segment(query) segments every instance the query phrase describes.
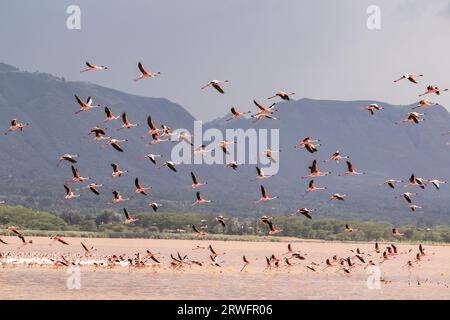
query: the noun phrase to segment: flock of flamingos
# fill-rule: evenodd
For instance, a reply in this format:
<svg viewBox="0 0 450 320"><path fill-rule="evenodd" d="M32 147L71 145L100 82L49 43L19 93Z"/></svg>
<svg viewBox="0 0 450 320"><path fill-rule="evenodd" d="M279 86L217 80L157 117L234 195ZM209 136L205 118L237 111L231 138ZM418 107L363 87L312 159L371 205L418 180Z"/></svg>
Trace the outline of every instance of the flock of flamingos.
<svg viewBox="0 0 450 320"><path fill-rule="evenodd" d="M96 248L80 243L84 254L68 255L29 253L14 251L0 254L0 265L42 265L65 266L76 265L80 266L111 267L117 266L132 267L161 266L160 257L148 250L144 255L137 253L133 256L119 255L95 255ZM411 268L422 261L427 254L424 247L420 245L417 252L408 251L400 252L394 244L381 249L377 242L372 251L365 253L358 248L351 256L343 257L334 256L321 263L310 261L306 268L314 272L333 267L347 274L358 266L378 265L403 254L413 254L403 267ZM118 152L124 152L124 146L128 140L106 136L107 129L101 125L118 120L123 124L116 131L131 130L139 125L130 121L125 112L117 116L105 105L104 110L106 117L100 125L90 129L88 135L93 135L93 140L102 144L102 147L110 146ZM184 132L174 134L169 126L162 124L158 127L149 115L147 121L150 130L142 139L150 139L148 146L171 140L182 141L194 147L188 134ZM64 154L59 158L58 167L65 162L71 165L72 177L64 186L66 192L65 199L71 200L81 196L72 190L71 185L94 180L89 177L83 177L76 167L78 154ZM242 118L249 114L253 121L275 121L276 103L266 106L254 100L258 111L252 115L250 111L244 112L231 108L232 116L224 121ZM274 253L266 258L266 269L278 269L283 262L288 268L293 265L292 260L306 260L306 254L293 250L289 243L287 252L277 258ZM318 161L314 160L309 168L309 173L302 179L310 179L306 192L315 192L327 189L315 185L315 178L327 176L330 172L320 171ZM178 253L171 254L170 268L177 269L194 265L201 266L206 263ZM338 176L353 176L366 174L356 170L348 155L342 155L338 150L323 162L334 161L338 163L342 160L347 163L347 170ZM405 187L413 186L422 189L430 184L438 190L446 182L439 179L423 179L412 174ZM319 139L307 137L300 140L295 147L310 153L316 153L321 145ZM201 205L211 201L204 198L199 189L206 184L192 171L192 188L196 191L194 205ZM203 249L208 251L208 261L211 266L221 268L224 262L219 260L220 254L210 244L207 248L198 246L192 250ZM81 107L75 114L85 112L102 107L94 104L91 96L85 100L75 95L75 102ZM195 147L195 153L202 154L220 149L225 154L229 153L228 146L235 141L220 141L216 148L208 149L203 145ZM418 126L424 119L424 114L411 110L403 120L399 120L396 124L407 123ZM221 94L225 94L224 85L230 81L211 80L200 89L212 88ZM136 81L161 76L160 72L149 72L139 61L138 66L140 74ZM34 244L32 240L27 240L18 227L10 226L6 231L20 238L22 246ZM6 130L5 135L19 131L24 131L29 124L13 119L10 127ZM410 210L414 211L422 208L413 203L413 198L417 193L405 192L400 195L406 202ZM280 232L269 216L263 216L258 219L267 225L269 235L274 235ZM121 170L118 163L111 163L111 180L120 177L129 171ZM123 197L118 190L113 190L111 203L115 204L130 201L133 197ZM99 195L103 185L93 182L79 188ZM267 202L278 198L278 196L270 196L268 190L261 184L261 197L255 202ZM421 93L420 97L430 94L439 95L446 90L433 85L428 85L425 92ZM135 178L135 193L147 196L151 187L144 186ZM417 79L424 76L407 73L393 82L404 80L417 85ZM376 104L371 104L361 109L369 111L369 116L373 116L384 109ZM89 72L107 70L107 66L97 66L86 62L87 67L80 72ZM295 213L312 220L314 209L300 208ZM267 99L277 98L288 101L293 93L279 91ZM423 109L438 104L421 98L417 106L411 109ZM124 225L137 221L127 209L123 207ZM272 161L277 161L277 150L266 149L263 154ZM160 165L176 173L178 164L168 160ZM257 174L256 179L261 181L272 177L256 166ZM404 181L397 179L388 179L383 183L395 190L396 184ZM330 201L345 201L346 194L330 194ZM199 238L206 234L201 226L192 225L192 229ZM52 243L57 242L63 245L70 245L67 241L58 236L50 237ZM161 155L149 153L145 156L155 165ZM247 257L242 256L243 265L240 271L244 271L251 262ZM223 216L218 216L215 220L225 228L227 219ZM236 171L240 165L233 161L225 166ZM397 228L393 228L391 233L393 237L399 237L403 235ZM156 212L161 205L156 202L150 202L149 206ZM349 233L358 231L346 224L342 230ZM0 238L0 244L9 244Z"/></svg>

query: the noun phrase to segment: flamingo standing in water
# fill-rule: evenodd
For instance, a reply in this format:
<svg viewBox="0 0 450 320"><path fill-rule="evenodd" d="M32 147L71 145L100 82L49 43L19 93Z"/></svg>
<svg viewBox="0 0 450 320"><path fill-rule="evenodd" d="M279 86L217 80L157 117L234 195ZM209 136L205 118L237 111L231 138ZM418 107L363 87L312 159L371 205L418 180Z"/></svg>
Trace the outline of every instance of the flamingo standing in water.
<svg viewBox="0 0 450 320"><path fill-rule="evenodd" d="M220 85L220 83L227 83L230 81L226 80L211 80L204 86L200 89L204 89L210 86L217 90L219 93L223 94L225 93L223 89Z"/></svg>
<svg viewBox="0 0 450 320"><path fill-rule="evenodd" d="M161 74L159 71L155 73L150 72L145 69L141 62L138 62L138 67L141 73L141 75L136 79L133 80L136 82L143 79L148 78L155 77Z"/></svg>

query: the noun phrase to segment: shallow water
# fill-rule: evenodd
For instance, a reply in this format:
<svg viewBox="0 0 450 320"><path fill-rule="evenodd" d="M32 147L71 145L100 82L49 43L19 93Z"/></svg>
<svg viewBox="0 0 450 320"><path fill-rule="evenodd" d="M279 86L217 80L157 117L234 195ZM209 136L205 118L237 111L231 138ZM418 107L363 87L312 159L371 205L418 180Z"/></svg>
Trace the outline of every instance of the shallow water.
<svg viewBox="0 0 450 320"><path fill-rule="evenodd" d="M71 290L67 288L66 282L69 275L66 267L30 266L0 266L0 299L217 299L221 300L230 299L450 299L449 279L450 263L450 246L425 246L428 255L412 269L404 268L406 261L413 260L418 250L418 245L398 244L399 252L407 252L380 264L381 274L381 289L369 289L366 283L368 276L362 264L353 259L358 265L348 276L334 267L322 271L325 259L334 256L352 256L350 249L360 248L366 255L366 260L380 261L380 254L373 253L373 244L332 243L320 242L292 242L293 248L306 255L306 260L291 259L295 265L290 268L282 261L278 270L265 270L265 256L275 255L280 258L287 250L287 242L255 242L179 240L111 239L93 239L65 238L69 246L57 243L51 244L48 238L32 237L34 243L18 250L19 239L12 237L3 237L10 245L0 245L0 253L11 251L84 254L80 240L89 246L95 246L98 250L95 255L124 254L131 256L139 251L144 256L147 249L157 253L164 266L139 269L124 267L107 268L81 267L80 290ZM170 253L178 253L203 262L203 268L195 265L180 271L170 269ZM225 253L218 258L224 268L209 266L209 251L204 249L192 250L198 246L207 247L210 243L218 253ZM240 272L243 254L251 261L246 272ZM321 263L316 272L308 270L305 266L313 261ZM383 250L388 244L380 244Z"/></svg>

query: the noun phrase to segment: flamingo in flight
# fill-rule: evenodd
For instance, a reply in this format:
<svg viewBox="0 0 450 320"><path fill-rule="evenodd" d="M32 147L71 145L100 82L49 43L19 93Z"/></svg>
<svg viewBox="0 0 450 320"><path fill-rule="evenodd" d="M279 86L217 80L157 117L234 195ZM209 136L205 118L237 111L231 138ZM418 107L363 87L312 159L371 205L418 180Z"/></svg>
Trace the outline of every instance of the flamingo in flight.
<svg viewBox="0 0 450 320"><path fill-rule="evenodd" d="M72 180L70 182L74 183L78 182L82 182L88 180L90 180L90 177L82 177L79 172L77 168L76 168L72 165L71 167L73 176Z"/></svg>
<svg viewBox="0 0 450 320"><path fill-rule="evenodd" d="M336 150L331 156L329 159L324 160L324 162L332 161L336 161L338 164L340 160L344 159L348 159L351 157L347 156L343 156L341 155L339 150Z"/></svg>
<svg viewBox="0 0 450 320"><path fill-rule="evenodd" d="M191 185L193 189L198 189L200 186L207 185L207 182L201 183L199 182L197 178L193 172L191 172L191 177L193 181L193 183Z"/></svg>
<svg viewBox="0 0 450 320"><path fill-rule="evenodd" d="M176 165L173 161L166 161L165 163L160 166L160 168L166 166L171 170L174 172L177 172Z"/></svg>
<svg viewBox="0 0 450 320"><path fill-rule="evenodd" d="M425 108L429 107L430 106L434 106L439 105L438 103L434 103L430 102L426 99L423 99L419 101L418 105L412 108L412 109Z"/></svg>
<svg viewBox="0 0 450 320"><path fill-rule="evenodd" d="M261 219L260 217L260 219L262 222L267 224L269 228L269 235L273 235L278 233L282 231L282 230L277 229L271 220L272 219Z"/></svg>
<svg viewBox="0 0 450 320"><path fill-rule="evenodd" d="M54 236L49 238L51 239L49 240L52 240L51 244L55 242L59 242L65 245L69 245L69 243L68 243L59 236Z"/></svg>
<svg viewBox="0 0 450 320"><path fill-rule="evenodd" d="M378 106L378 104L371 104L364 108L364 109L369 111L372 116L373 116L375 111L379 111L385 108Z"/></svg>
<svg viewBox="0 0 450 320"><path fill-rule="evenodd" d="M431 94L435 93L436 95L440 95L441 92L444 92L449 90L448 88L446 89L441 89L438 87L433 85L429 85L428 84L427 89L424 93L420 94L419 95L419 96L423 96L427 94Z"/></svg>
<svg viewBox="0 0 450 320"><path fill-rule="evenodd" d="M106 123L107 122L116 120L120 118L120 116L114 116L112 112L109 108L110 107L105 106L105 109L104 109L106 116L105 120L102 121L102 123Z"/></svg>
<svg viewBox="0 0 450 320"><path fill-rule="evenodd" d="M225 167L230 168L236 171L237 170L239 166L236 161L231 161L225 165Z"/></svg>
<svg viewBox="0 0 450 320"><path fill-rule="evenodd" d="M256 119L252 122L255 123L261 119L278 120L278 118L276 118L269 114L265 113L259 113L255 115L251 115L252 118L254 118Z"/></svg>
<svg viewBox="0 0 450 320"><path fill-rule="evenodd" d="M192 229L194 230L196 236L203 236L207 234L205 232L200 230L199 228L194 225L192 225Z"/></svg>
<svg viewBox="0 0 450 320"><path fill-rule="evenodd" d="M317 187L316 188L315 183L313 179L309 181L308 187L306 191L309 192L313 192L321 190L325 190L328 188L326 187Z"/></svg>
<svg viewBox="0 0 450 320"><path fill-rule="evenodd" d="M257 166L256 167L257 175L255 179L258 180L268 179L269 178L273 176L271 175L265 175L264 171L262 170L264 169L262 169Z"/></svg>
<svg viewBox="0 0 450 320"><path fill-rule="evenodd" d="M9 128L4 132L4 135L6 135L10 133L18 130L23 131L24 128L30 124L28 123L19 123L16 118L15 118L11 120L11 124Z"/></svg>
<svg viewBox="0 0 450 320"><path fill-rule="evenodd" d="M330 172L320 172L317 165L317 160L313 160L312 165L308 167L310 170L310 174L305 176L301 177L302 179L326 176L332 173Z"/></svg>
<svg viewBox="0 0 450 320"><path fill-rule="evenodd" d="M212 200L207 200L203 198L199 191L197 191L196 196L196 200L192 205L192 206L197 205L199 205L205 203L210 203L211 201Z"/></svg>
<svg viewBox="0 0 450 320"><path fill-rule="evenodd" d="M413 193L405 192L407 193L402 193L400 196L404 198L409 204L412 204L412 197L417 195L417 193Z"/></svg>
<svg viewBox="0 0 450 320"><path fill-rule="evenodd" d="M423 113L411 112L405 115L407 115L407 118L402 120L401 123L405 123L405 122L409 123L413 123L418 124L426 119L419 118L424 115ZM398 124L400 123L395 123Z"/></svg>
<svg viewBox="0 0 450 320"><path fill-rule="evenodd" d="M157 128L154 123L151 116L149 115L147 118L147 123L150 129L147 134L141 137L141 138L145 138L151 136L155 134L157 134L162 130L158 128Z"/></svg>
<svg viewBox="0 0 450 320"><path fill-rule="evenodd" d="M139 126L139 124L134 124L129 122L128 118L125 112L123 112L121 118L122 116L122 120L123 124L120 129L119 127L117 130L118 131L125 129L131 129L131 128Z"/></svg>
<svg viewBox="0 0 450 320"><path fill-rule="evenodd" d="M182 131L178 133L176 138L175 139L179 141L183 141L192 146L194 146L194 145L190 139L191 135L184 131Z"/></svg>
<svg viewBox="0 0 450 320"><path fill-rule="evenodd" d="M86 65L88 67L80 71L80 73L91 71L100 70L107 70L108 68L108 67L101 65L103 66L97 66L92 64L88 62L85 63Z"/></svg>
<svg viewBox="0 0 450 320"><path fill-rule="evenodd" d="M98 188L99 188L103 186L102 184L98 184L92 183L86 186L82 187L82 189L88 189L92 192L97 195L101 195L100 194L97 189Z"/></svg>
<svg viewBox="0 0 450 320"><path fill-rule="evenodd" d="M395 80L394 81L394 82L398 82L404 79L406 79L413 83L417 84L417 81L414 79L417 77L423 77L423 74L416 75L411 73L406 73L399 78Z"/></svg>
<svg viewBox="0 0 450 320"><path fill-rule="evenodd" d="M155 202L151 202L153 203L149 203L149 206L154 210L152 211L156 212L160 206L162 206L162 205Z"/></svg>
<svg viewBox="0 0 450 320"><path fill-rule="evenodd" d="M80 195L73 194L75 193L66 185L64 185L65 191L66 189L66 194L65 199L67 200L71 200L69 199L80 197Z"/></svg>
<svg viewBox="0 0 450 320"><path fill-rule="evenodd" d="M269 196L264 186L260 185L261 193L262 194L259 200L258 200L254 203L264 202L279 198L279 196L269 197Z"/></svg>
<svg viewBox="0 0 450 320"><path fill-rule="evenodd" d="M437 190L440 190L440 184L444 184L448 182L446 181L444 181L436 179L431 179L433 180L428 180L428 182L433 184Z"/></svg>
<svg viewBox="0 0 450 320"><path fill-rule="evenodd" d="M309 219L312 219L311 213L315 211L314 209L309 209L305 207L303 208L296 209L298 210L295 212L304 216Z"/></svg>
<svg viewBox="0 0 450 320"><path fill-rule="evenodd" d="M236 143L233 141L229 141L223 140L218 143L218 147L222 150L224 154L230 154L230 153L227 148L228 145Z"/></svg>
<svg viewBox="0 0 450 320"><path fill-rule="evenodd" d="M76 164L77 162L76 158L79 156L76 154L73 155L69 154L63 154L63 155L59 157L59 161L57 165L57 167L59 167L62 161L66 161L72 163L72 164Z"/></svg>
<svg viewBox="0 0 450 320"><path fill-rule="evenodd" d="M236 111L235 107L232 107L231 109L232 117L229 118L224 121L228 122L234 119L236 119L242 117L246 114L247 114L251 113L251 111L243 112Z"/></svg>
<svg viewBox="0 0 450 320"><path fill-rule="evenodd" d="M109 139L106 143L105 145L110 145L116 150L120 152L123 152L123 150L120 144L121 143L126 142L129 140L127 139Z"/></svg>
<svg viewBox="0 0 450 320"><path fill-rule="evenodd" d="M159 71L155 73L150 72L145 69L141 62L138 62L138 67L141 73L141 75L136 79L133 80L136 82L143 79L148 78L155 77L161 74Z"/></svg>
<svg viewBox="0 0 450 320"><path fill-rule="evenodd" d="M280 151L274 151L270 149L266 149L266 150L262 152L263 155L269 159L272 163L276 163L277 162L274 158L274 153L278 153Z"/></svg>
<svg viewBox="0 0 450 320"><path fill-rule="evenodd" d="M246 257L244 254L243 259L244 264L243 266L240 270L240 272L244 271L244 270L250 263L250 262Z"/></svg>
<svg viewBox="0 0 450 320"><path fill-rule="evenodd" d="M111 166L113 169L112 177L121 177L123 173L128 173L128 170L120 170L119 165L116 163L111 163Z"/></svg>
<svg viewBox="0 0 450 320"><path fill-rule="evenodd" d="M93 127L88 134L88 136L92 134L96 135L95 136L93 140L96 141L108 140L112 138L110 137L105 137L106 131L107 130L99 127Z"/></svg>
<svg viewBox="0 0 450 320"><path fill-rule="evenodd" d="M129 198L123 198L120 193L120 192L116 190L115 189L112 193L114 197L113 198L112 203L114 204L125 201L129 201L131 199Z"/></svg>
<svg viewBox="0 0 450 320"><path fill-rule="evenodd" d="M398 229L394 228L392 230L392 236L395 237L400 237L404 235L404 234L399 232Z"/></svg>
<svg viewBox="0 0 450 320"><path fill-rule="evenodd" d="M366 173L364 172L357 172L354 168L353 164L349 161L346 161L348 169L345 173L337 175L339 176L350 175L350 176L355 175L363 175Z"/></svg>
<svg viewBox="0 0 450 320"><path fill-rule="evenodd" d="M123 223L125 224L129 224L133 222L137 221L140 219L136 219L132 217L126 208L123 208L124 216L125 214L125 219Z"/></svg>
<svg viewBox="0 0 450 320"><path fill-rule="evenodd" d="M414 186L418 186L423 189L425 189L425 187L426 181L424 179L420 178L416 178L414 174L413 174L410 176L409 183L405 185L405 187Z"/></svg>
<svg viewBox="0 0 450 320"><path fill-rule="evenodd" d="M398 183L400 183L404 181L402 180L389 179L387 180L382 184L387 184L390 188L394 189L395 188L395 184Z"/></svg>
<svg viewBox="0 0 450 320"><path fill-rule="evenodd" d="M223 94L225 93L223 89L220 85L220 83L227 83L230 81L226 80L211 80L204 86L200 89L204 89L210 86L217 90L219 93Z"/></svg>
<svg viewBox="0 0 450 320"><path fill-rule="evenodd" d="M282 91L278 91L280 92L276 92L273 96L268 97L268 99L272 99L278 97L282 99L282 100L286 100L289 101L290 99L289 95L294 95L295 93L293 92L289 93Z"/></svg>
<svg viewBox="0 0 450 320"><path fill-rule="evenodd" d="M146 159L147 157L152 163L156 165L156 159L157 157L161 157L162 156L158 154L154 154L150 153L146 155Z"/></svg>
<svg viewBox="0 0 450 320"><path fill-rule="evenodd" d="M150 190L152 188L150 187L142 187L139 182L139 180L136 176L135 181L135 188L136 186L135 193L136 193L144 195L147 195L146 190Z"/></svg>
<svg viewBox="0 0 450 320"><path fill-rule="evenodd" d="M226 227L225 223L225 219L224 216L220 215L216 217L215 220L221 224L224 229Z"/></svg>
<svg viewBox="0 0 450 320"><path fill-rule="evenodd" d="M350 233L354 231L353 227L352 229L347 223L344 228L344 232Z"/></svg>
<svg viewBox="0 0 450 320"><path fill-rule="evenodd" d="M299 149L304 148L309 152L312 153L317 152L317 148L315 148L322 145L320 144L314 144L314 142L318 142L321 140L319 139L312 139L308 137L305 138L294 147Z"/></svg>
<svg viewBox="0 0 450 320"><path fill-rule="evenodd" d="M344 201L346 196L346 194L342 194L336 193L330 196L330 200L335 200Z"/></svg>
<svg viewBox="0 0 450 320"><path fill-rule="evenodd" d="M276 103L273 103L268 107L262 105L255 100L253 100L254 104L261 110L257 113L260 114L265 114L272 113L276 111L278 111L275 107Z"/></svg>
<svg viewBox="0 0 450 320"><path fill-rule="evenodd" d="M80 242L82 246L85 251L85 256L89 256L90 255L95 251L97 251L97 249L93 246L90 247L90 248L87 246L82 242Z"/></svg>
<svg viewBox="0 0 450 320"><path fill-rule="evenodd" d="M413 212L417 210L418 209L422 209L422 207L415 205L410 205L409 207Z"/></svg>
<svg viewBox="0 0 450 320"><path fill-rule="evenodd" d="M100 107L100 105L92 106L92 102L93 102L92 98L89 96L85 102L76 95L74 95L77 102L81 107L75 114L79 114L79 113L87 111L91 109Z"/></svg>

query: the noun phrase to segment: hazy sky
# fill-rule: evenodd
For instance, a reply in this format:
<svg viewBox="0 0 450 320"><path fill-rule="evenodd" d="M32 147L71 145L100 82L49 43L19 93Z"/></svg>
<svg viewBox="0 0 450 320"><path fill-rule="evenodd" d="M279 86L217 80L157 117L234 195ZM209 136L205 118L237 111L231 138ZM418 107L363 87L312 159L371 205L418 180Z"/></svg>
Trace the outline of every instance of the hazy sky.
<svg viewBox="0 0 450 320"><path fill-rule="evenodd" d="M45 72L64 77L68 80L87 81L143 96L164 97L182 105L197 118L207 120L222 116L233 106L246 110L253 109L252 99L264 100L276 90L295 91L297 98L337 99L342 100L373 99L398 104L408 104L418 101L417 95L423 91L428 83L450 88L450 5L448 0L343 0L339 1L259 0L230 0L222 1L206 0L138 1L74 0L70 1L52 0L29 1L21 0L1 0L0 5L0 61L14 65L24 70ZM66 29L66 8L73 3L81 7L81 30ZM366 25L368 15L365 11L369 5L378 5L381 10L381 30L369 30ZM137 61L142 61L149 70L163 72L161 77L136 83L131 80L138 76ZM426 76L415 86L405 82L394 85L392 81L405 72L422 73ZM226 94L221 95L212 90L199 90L210 79L227 79L231 82L224 86ZM106 72L79 74L86 61L112 68ZM450 92L441 96L428 97L450 108Z"/></svg>

